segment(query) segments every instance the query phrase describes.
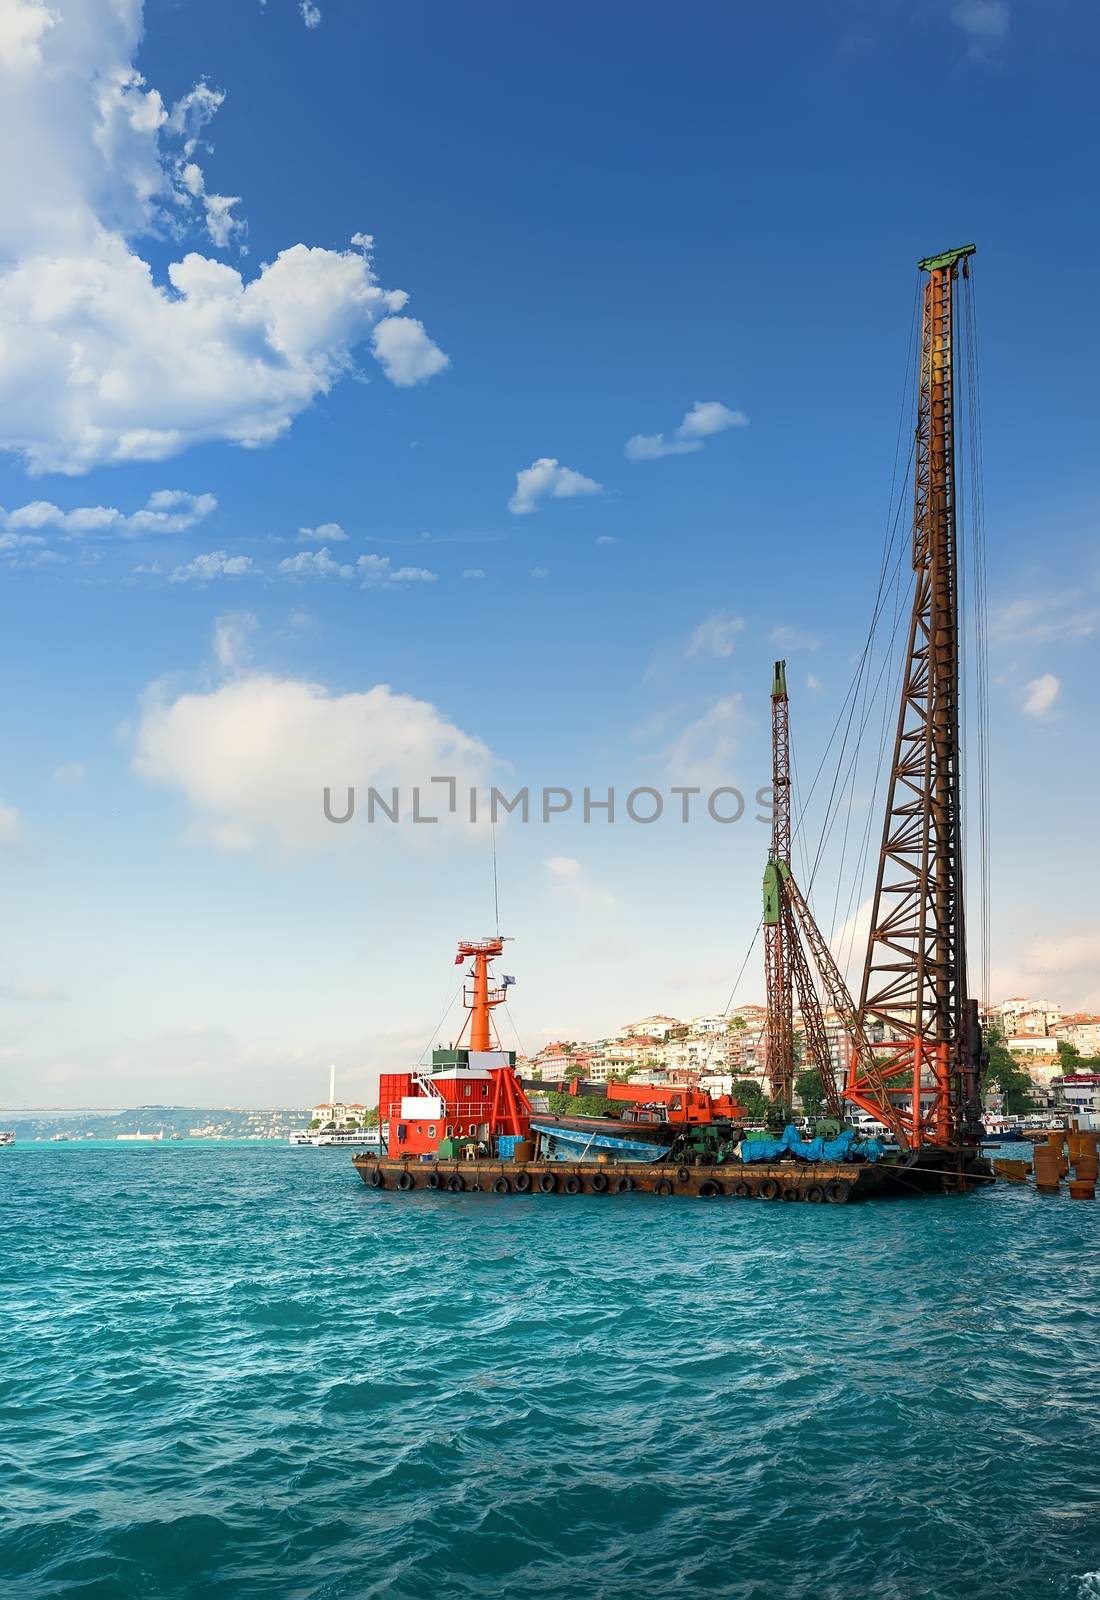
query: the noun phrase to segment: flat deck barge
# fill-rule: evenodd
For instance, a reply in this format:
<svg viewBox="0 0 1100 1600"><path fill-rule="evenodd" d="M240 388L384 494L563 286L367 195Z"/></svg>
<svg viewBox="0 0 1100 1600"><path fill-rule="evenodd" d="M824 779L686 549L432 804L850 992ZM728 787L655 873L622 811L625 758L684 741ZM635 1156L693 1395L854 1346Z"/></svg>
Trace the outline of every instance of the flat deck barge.
<svg viewBox="0 0 1100 1600"><path fill-rule="evenodd" d="M354 1166L368 1188L406 1193L417 1190L454 1194L467 1193L565 1195L603 1195L636 1193L709 1199L730 1198L813 1203L842 1203L855 1199L895 1195L954 1192L984 1185L993 1179L987 1162L970 1158L963 1163L796 1164L787 1162L690 1165L544 1160L521 1162L492 1159L436 1159L428 1161L361 1153L353 1157Z"/></svg>

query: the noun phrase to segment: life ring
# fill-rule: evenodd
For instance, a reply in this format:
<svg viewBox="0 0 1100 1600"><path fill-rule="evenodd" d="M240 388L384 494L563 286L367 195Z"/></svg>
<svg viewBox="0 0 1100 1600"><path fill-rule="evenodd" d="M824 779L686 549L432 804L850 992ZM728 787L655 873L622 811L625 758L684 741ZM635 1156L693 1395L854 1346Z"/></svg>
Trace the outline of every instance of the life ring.
<svg viewBox="0 0 1100 1600"><path fill-rule="evenodd" d="M433 1191L437 1191L441 1185L439 1174L435 1172L430 1172L426 1179L426 1188Z"/></svg>
<svg viewBox="0 0 1100 1600"><path fill-rule="evenodd" d="M514 1188L517 1193L525 1193L529 1191L531 1187L531 1175L525 1172L520 1172L516 1177L513 1184Z"/></svg>
<svg viewBox="0 0 1100 1600"><path fill-rule="evenodd" d="M845 1181L837 1179L828 1185L825 1192L827 1200L832 1203L846 1203L850 1197L851 1185Z"/></svg>
<svg viewBox="0 0 1100 1600"><path fill-rule="evenodd" d="M690 1178L690 1171L686 1168L682 1167L677 1170L677 1181L683 1184L688 1182Z"/></svg>
<svg viewBox="0 0 1100 1600"><path fill-rule="evenodd" d="M673 1193L673 1186L670 1180L666 1178L662 1178L656 1183L654 1191L657 1195L668 1196Z"/></svg>
<svg viewBox="0 0 1100 1600"><path fill-rule="evenodd" d="M634 1181L630 1176L623 1175L617 1181L615 1185L615 1193L622 1194L632 1192L635 1186Z"/></svg>
<svg viewBox="0 0 1100 1600"><path fill-rule="evenodd" d="M786 1202L795 1202L801 1200L801 1191L798 1187L792 1186L788 1186L782 1190L782 1199Z"/></svg>
<svg viewBox="0 0 1100 1600"><path fill-rule="evenodd" d="M493 1192L497 1194L506 1194L510 1192L510 1185L507 1178L501 1176L496 1179L492 1186Z"/></svg>
<svg viewBox="0 0 1100 1600"><path fill-rule="evenodd" d="M572 1175L565 1180L564 1187L565 1192L570 1195L574 1195L580 1192L582 1186L579 1178L575 1175Z"/></svg>
<svg viewBox="0 0 1100 1600"><path fill-rule="evenodd" d="M808 1187L804 1198L811 1203L821 1203L825 1201L826 1197L824 1188L818 1184L813 1184Z"/></svg>
<svg viewBox="0 0 1100 1600"><path fill-rule="evenodd" d="M737 1198L748 1198L752 1192L749 1184L741 1180L734 1186L733 1193Z"/></svg>
<svg viewBox="0 0 1100 1600"><path fill-rule="evenodd" d="M554 1174L547 1172L539 1176L538 1185L538 1189L541 1194L551 1194L555 1192L557 1188L557 1179Z"/></svg>
<svg viewBox="0 0 1100 1600"><path fill-rule="evenodd" d="M591 1178L591 1189L593 1193L602 1194L608 1189L608 1180L606 1175L602 1172L598 1172Z"/></svg>
<svg viewBox="0 0 1100 1600"><path fill-rule="evenodd" d="M700 1185L698 1192L701 1198L711 1199L723 1195L724 1191L722 1184L715 1179L707 1178Z"/></svg>
<svg viewBox="0 0 1100 1600"><path fill-rule="evenodd" d="M407 1170L403 1170L397 1180L397 1188L402 1191L407 1191L415 1187L415 1180L412 1174Z"/></svg>
<svg viewBox="0 0 1100 1600"><path fill-rule="evenodd" d="M374 1189L380 1189L383 1185L383 1178L380 1170L376 1166L371 1172L368 1181L370 1187Z"/></svg>
<svg viewBox="0 0 1100 1600"><path fill-rule="evenodd" d="M460 1193L465 1191L465 1184L464 1179L457 1173L451 1175L447 1181L446 1187L448 1192L453 1193Z"/></svg>
<svg viewBox="0 0 1100 1600"><path fill-rule="evenodd" d="M779 1183L774 1178L766 1178L760 1185L758 1191L760 1198L769 1201L775 1200L779 1197L780 1191Z"/></svg>

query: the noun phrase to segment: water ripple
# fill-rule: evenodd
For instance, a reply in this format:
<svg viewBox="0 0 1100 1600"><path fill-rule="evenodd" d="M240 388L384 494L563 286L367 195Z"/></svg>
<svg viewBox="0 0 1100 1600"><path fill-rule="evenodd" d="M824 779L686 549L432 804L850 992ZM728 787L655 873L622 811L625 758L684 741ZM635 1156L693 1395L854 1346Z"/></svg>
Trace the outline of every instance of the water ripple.
<svg viewBox="0 0 1100 1600"><path fill-rule="evenodd" d="M3 1306L0 1315L0 1591L10 1599L405 1600L585 1596L585 1600L661 1600L682 1593L746 1600L1002 1600L1100 1600L1100 1409L1097 1208L1006 1187L968 1198L829 1208L663 1202L636 1196L568 1199L368 1193L339 1151L191 1146L12 1148L0 1157Z"/></svg>

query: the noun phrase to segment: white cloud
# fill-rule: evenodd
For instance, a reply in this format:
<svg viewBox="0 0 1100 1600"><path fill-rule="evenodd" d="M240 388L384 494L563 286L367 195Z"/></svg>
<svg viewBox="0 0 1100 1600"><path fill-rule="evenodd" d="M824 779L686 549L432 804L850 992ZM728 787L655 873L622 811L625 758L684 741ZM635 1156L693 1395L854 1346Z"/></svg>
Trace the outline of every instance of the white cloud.
<svg viewBox="0 0 1100 1600"><path fill-rule="evenodd" d="M113 507L80 507L65 512L48 500L33 501L8 513L0 506L0 527L13 531L28 529L55 528L69 536L107 534L134 537L147 533L177 533L187 530L203 520L217 508L216 496L208 493L196 495L180 490L158 490L150 495L144 507L128 515Z"/></svg>
<svg viewBox="0 0 1100 1600"><path fill-rule="evenodd" d="M665 771L670 781L680 784L694 784L706 790L731 782L732 765L737 749L742 716L742 698L739 693L717 700L698 718L683 726L664 754Z"/></svg>
<svg viewBox="0 0 1100 1600"><path fill-rule="evenodd" d="M1046 643L1092 637L1100 621L1100 608L1081 605L1081 590L1045 593L1030 593L995 608L991 618L993 635L1006 643Z"/></svg>
<svg viewBox="0 0 1100 1600"><path fill-rule="evenodd" d="M336 578L346 581L358 579L363 587L387 587L395 584L436 581L439 575L427 569L411 566L393 567L390 557L371 553L362 555L354 562L343 563L336 560L326 546L316 551L302 551L279 562L277 570L280 574L301 580Z"/></svg>
<svg viewBox="0 0 1100 1600"><path fill-rule="evenodd" d="M596 538L595 543L597 547L611 546L620 543L618 536L605 535L601 535Z"/></svg>
<svg viewBox="0 0 1100 1600"><path fill-rule="evenodd" d="M768 636L769 642L781 648L815 651L820 647L820 640L806 629L791 625L779 625L771 629Z"/></svg>
<svg viewBox="0 0 1100 1600"><path fill-rule="evenodd" d="M560 897L590 908L611 906L615 901L612 895L595 887L590 881L582 865L577 859L564 856L555 856L545 859L543 864L552 881L554 893Z"/></svg>
<svg viewBox="0 0 1100 1600"><path fill-rule="evenodd" d="M744 618L728 612L716 612L709 616L694 629L685 651L688 657L711 656L721 659L728 659L733 654L736 636L744 630Z"/></svg>
<svg viewBox="0 0 1100 1600"><path fill-rule="evenodd" d="M325 523L314 527L300 527L298 531L298 542L315 542L325 544L347 541L350 537L338 523Z"/></svg>
<svg viewBox="0 0 1100 1600"><path fill-rule="evenodd" d="M1053 674L1047 672L1025 685L1022 707L1025 714L1034 718L1041 719L1052 709L1060 693L1061 685L1059 678Z"/></svg>
<svg viewBox="0 0 1100 1600"><path fill-rule="evenodd" d="M247 660L251 652L251 639L259 625L257 616L252 612L241 611L221 614L214 623L213 650L218 664L228 670L235 670Z"/></svg>
<svg viewBox="0 0 1100 1600"><path fill-rule="evenodd" d="M530 576L535 579L539 580L547 578L550 574L550 568L543 566L535 566L530 569Z"/></svg>
<svg viewBox="0 0 1100 1600"><path fill-rule="evenodd" d="M445 790L429 785L432 774L454 775L461 792L488 780L493 757L482 741L458 729L434 705L380 685L363 692L335 694L315 683L251 672L236 676L210 692L171 695L154 684L145 696L132 763L140 777L184 795L193 818L191 836L228 851L267 846L289 850L342 846L376 836L418 847L464 824L463 808L450 820ZM440 824L417 826L366 820L367 788L372 785L389 800L392 788L398 785L403 816L408 817L414 784L423 788L421 815L439 815ZM323 815L323 789L331 788L333 814L343 814L347 786L356 789L357 815L344 827L328 822Z"/></svg>
<svg viewBox="0 0 1100 1600"><path fill-rule="evenodd" d="M426 381L449 367L449 359L430 338L419 320L405 317L389 316L377 324L372 339L373 350L387 377L398 387L410 387Z"/></svg>
<svg viewBox="0 0 1100 1600"><path fill-rule="evenodd" d="M38 0L5 0L0 12L0 68L13 72L25 72L39 65L41 60L41 44L44 37L57 23L57 15Z"/></svg>
<svg viewBox="0 0 1100 1600"><path fill-rule="evenodd" d="M1081 1007L1094 1011L1100 1007L1100 928L1094 925L1072 929L1063 934L1031 939L1010 959L995 963L991 973L991 999L1003 995L1051 994L1067 1007Z"/></svg>
<svg viewBox="0 0 1100 1600"><path fill-rule="evenodd" d="M5 0L0 36L0 141L20 156L3 164L0 185L0 448L20 453L32 472L80 473L102 463L165 459L202 440L221 440L247 446L266 445L286 432L297 415L353 368L353 350L374 331L382 369L400 386L421 381L447 363L417 322L401 315L409 297L377 283L365 233L346 251L292 244L248 279L226 264L191 251L170 264L161 282L129 242L145 232L176 238L200 211L215 242L226 244L236 229L232 197L209 194L197 159L200 132L221 104L223 92L198 84L169 111L132 66L143 26L141 0Z"/></svg>
<svg viewBox="0 0 1100 1600"><path fill-rule="evenodd" d="M542 499L551 498L561 499L601 493L603 488L600 484L578 472L560 464L556 458L539 458L530 466L516 473L516 489L508 503L510 511L518 515L529 514L535 510Z"/></svg>
<svg viewBox="0 0 1100 1600"><path fill-rule="evenodd" d="M224 549L198 555L189 562L175 568L170 577L170 583L182 583L194 581L206 582L223 577L231 578L252 575L254 571L252 559L244 555L230 556Z"/></svg>
<svg viewBox="0 0 1100 1600"><path fill-rule="evenodd" d="M468 568L463 571L462 575L464 579L483 579L486 575L484 569L478 568Z"/></svg>
<svg viewBox="0 0 1100 1600"><path fill-rule="evenodd" d="M951 21L975 41L987 43L1001 40L1007 35L1010 19L1010 7L1006 0L958 0L949 11Z"/></svg>
<svg viewBox="0 0 1100 1600"><path fill-rule="evenodd" d="M706 438L731 428L748 425L749 419L744 412L731 410L718 401L701 402L697 401L672 434L634 435L626 443L624 450L627 459L635 462L657 459L671 455L694 453L702 449Z"/></svg>
<svg viewBox="0 0 1100 1600"><path fill-rule="evenodd" d="M64 786L73 787L78 787L84 783L87 775L87 766L83 761L75 760L62 763L54 768L51 776L53 781Z"/></svg>
<svg viewBox="0 0 1100 1600"><path fill-rule="evenodd" d="M304 22L307 29L313 29L319 26L323 17L320 10L313 0L300 0L300 11Z"/></svg>
<svg viewBox="0 0 1100 1600"><path fill-rule="evenodd" d="M337 577L347 580L354 578L356 569L353 563L341 563L334 559L326 546L316 551L302 551L279 562L277 570L280 574L303 580Z"/></svg>
<svg viewBox="0 0 1100 1600"><path fill-rule="evenodd" d="M14 843L19 837L21 830L21 822L20 815L17 809L0 801L0 846Z"/></svg>

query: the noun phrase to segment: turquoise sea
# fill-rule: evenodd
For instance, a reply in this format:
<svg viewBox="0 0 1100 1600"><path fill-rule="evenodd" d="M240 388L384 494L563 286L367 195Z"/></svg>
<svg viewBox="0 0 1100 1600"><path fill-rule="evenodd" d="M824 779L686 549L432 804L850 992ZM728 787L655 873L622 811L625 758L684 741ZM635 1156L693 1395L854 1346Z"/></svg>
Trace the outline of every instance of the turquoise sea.
<svg viewBox="0 0 1100 1600"><path fill-rule="evenodd" d="M201 1596L204 1600L576 1596L591 1600L661 1600L691 1596L902 1600L1100 1597L1100 1206L1003 1186L972 1197L815 1207L626 1197L399 1196L365 1189L345 1152L270 1145L87 1145L0 1149L0 1593L8 1600Z"/></svg>

